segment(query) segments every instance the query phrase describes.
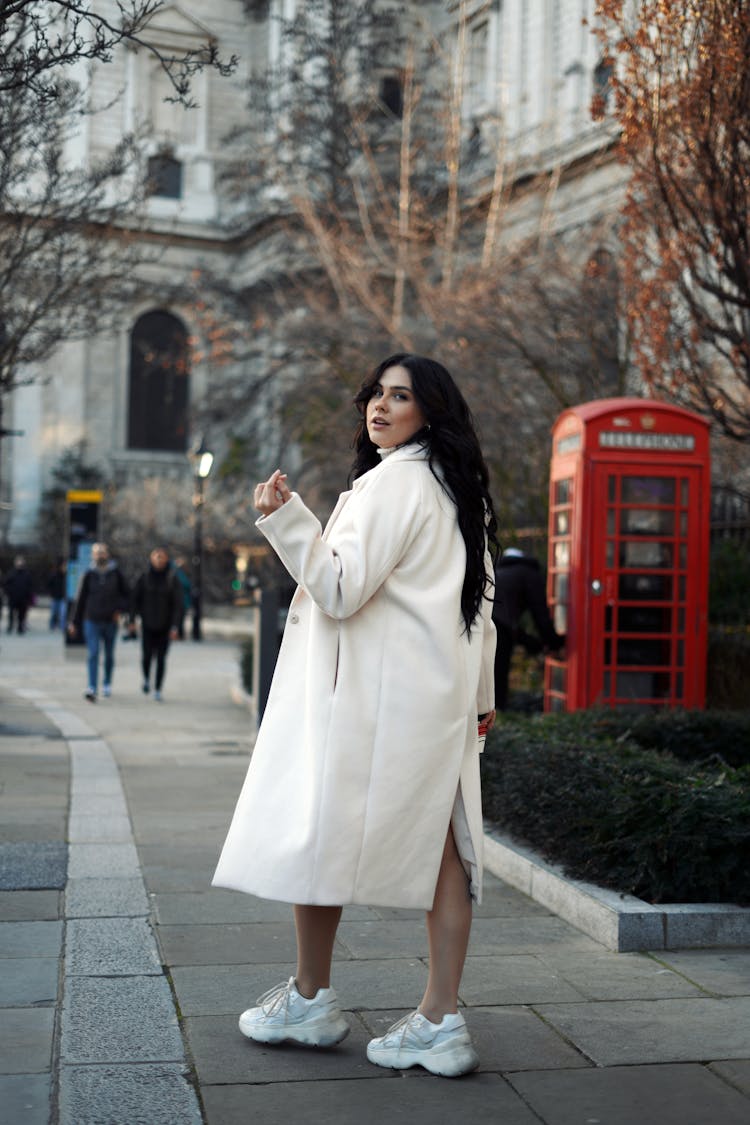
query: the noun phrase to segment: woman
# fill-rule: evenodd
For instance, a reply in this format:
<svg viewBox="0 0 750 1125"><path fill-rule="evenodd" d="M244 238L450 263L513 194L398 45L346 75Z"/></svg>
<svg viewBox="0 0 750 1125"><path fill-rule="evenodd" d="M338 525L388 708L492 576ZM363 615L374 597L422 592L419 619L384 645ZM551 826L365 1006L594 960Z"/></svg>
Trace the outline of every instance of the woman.
<svg viewBox="0 0 750 1125"><path fill-rule="evenodd" d="M269 698L248 773L213 882L267 898L294 902L298 952L297 975L268 993L239 1018L242 1034L262 1042L296 1041L324 1047L340 1041L349 1030L330 985L331 957L342 905L350 903L426 909L430 974L419 1009L367 1047L371 1062L400 1069L418 1064L435 1073L454 1076L474 1069L479 1061L456 1003L471 925L471 899L481 899L482 827L479 782L477 715L493 720L492 566L486 544L496 527L484 463L467 405L446 369L431 359L398 353L381 363L354 400L363 417L356 435L353 489L341 496L324 532L279 470L254 490L259 527L297 582Z"/></svg>

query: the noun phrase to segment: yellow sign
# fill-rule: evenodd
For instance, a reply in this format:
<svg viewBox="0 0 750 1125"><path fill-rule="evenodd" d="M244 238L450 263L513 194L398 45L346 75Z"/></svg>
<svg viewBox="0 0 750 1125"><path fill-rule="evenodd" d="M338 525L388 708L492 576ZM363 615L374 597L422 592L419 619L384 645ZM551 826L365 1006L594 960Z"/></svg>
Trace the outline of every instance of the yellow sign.
<svg viewBox="0 0 750 1125"><path fill-rule="evenodd" d="M103 492L96 490L69 490L66 494L66 498L68 502L101 502L103 498Z"/></svg>

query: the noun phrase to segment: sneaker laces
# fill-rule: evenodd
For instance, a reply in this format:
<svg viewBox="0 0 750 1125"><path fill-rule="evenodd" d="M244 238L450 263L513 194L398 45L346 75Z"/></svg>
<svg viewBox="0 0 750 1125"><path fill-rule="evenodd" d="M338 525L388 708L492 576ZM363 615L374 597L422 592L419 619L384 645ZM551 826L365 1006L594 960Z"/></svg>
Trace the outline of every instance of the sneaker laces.
<svg viewBox="0 0 750 1125"><path fill-rule="evenodd" d="M266 1016L275 1015L282 1011L288 1012L291 999L291 992L294 985L294 978L292 977L285 983L281 983L271 988L257 999L257 1005L262 1008Z"/></svg>
<svg viewBox="0 0 750 1125"><path fill-rule="evenodd" d="M385 1034L384 1038L388 1038L392 1035L400 1033L399 1042L399 1047L404 1046L405 1040L417 1018L419 1016L423 1019L427 1019L417 1009L403 1017L391 1026Z"/></svg>

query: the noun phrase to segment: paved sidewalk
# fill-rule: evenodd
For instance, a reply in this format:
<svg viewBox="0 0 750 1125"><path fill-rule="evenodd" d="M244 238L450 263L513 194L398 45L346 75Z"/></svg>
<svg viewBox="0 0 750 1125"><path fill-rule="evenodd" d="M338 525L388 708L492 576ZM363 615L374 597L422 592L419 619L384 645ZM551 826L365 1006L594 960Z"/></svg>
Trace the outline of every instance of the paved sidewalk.
<svg viewBox="0 0 750 1125"><path fill-rule="evenodd" d="M486 902L477 912L461 995L482 1061L480 1073L455 1081L378 1069L365 1061L365 1042L417 1002L426 976L424 926L418 912L348 907L338 934L334 981L353 1030L342 1046L326 1052L251 1044L239 1035L237 1013L293 970L294 935L289 907L208 888L211 875L250 753L253 732L246 712L229 700L236 673L236 646L227 640L173 645L162 704L140 694L136 644L118 644L113 699L90 705L83 700L84 668L80 653L64 655L61 639L44 631L45 614L35 609L30 634L0 637L0 1123L11 1125L216 1125L402 1121L529 1125L744 1125L750 1121L750 949L616 955L492 877L486 881Z"/></svg>

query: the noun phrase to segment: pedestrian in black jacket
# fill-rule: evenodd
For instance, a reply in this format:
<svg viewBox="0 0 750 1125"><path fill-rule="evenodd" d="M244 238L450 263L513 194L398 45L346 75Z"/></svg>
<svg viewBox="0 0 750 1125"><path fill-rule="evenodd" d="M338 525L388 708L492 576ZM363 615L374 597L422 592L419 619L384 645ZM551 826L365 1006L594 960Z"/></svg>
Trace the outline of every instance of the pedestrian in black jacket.
<svg viewBox="0 0 750 1125"><path fill-rule="evenodd" d="M508 703L508 683L512 651L515 644L521 643L528 653L537 653L543 650L557 651L564 646L565 638L556 632L547 605L544 580L538 560L515 548L507 548L495 568L495 586L493 616L497 631L497 644L495 660L495 701L497 710L506 710ZM523 631L518 624L524 611L529 611L539 636L534 636Z"/></svg>
<svg viewBox="0 0 750 1125"><path fill-rule="evenodd" d="M24 557L19 555L15 559L13 568L4 581L4 588L8 603L8 633L13 632L14 624L19 634L25 632L27 612L33 600L33 585L31 576L26 567Z"/></svg>
<svg viewBox="0 0 750 1125"><path fill-rule="evenodd" d="M176 639L183 610L183 595L179 581L169 563L169 556L166 548L158 547L151 551L149 568L136 581L131 602L129 630L134 635L136 616L141 618L142 664L143 678L142 689L144 693L150 692L151 664L155 659L154 700L161 701L167 654L170 640Z"/></svg>
<svg viewBox="0 0 750 1125"><path fill-rule="evenodd" d="M129 589L124 577L114 561L110 557L106 543L93 543L92 548L92 565L81 578L68 630L73 637L82 633L88 649L88 687L84 694L91 703L97 700L99 661L100 650L104 650L103 696L110 697L114 662L114 648L120 615L127 610L129 602Z"/></svg>

